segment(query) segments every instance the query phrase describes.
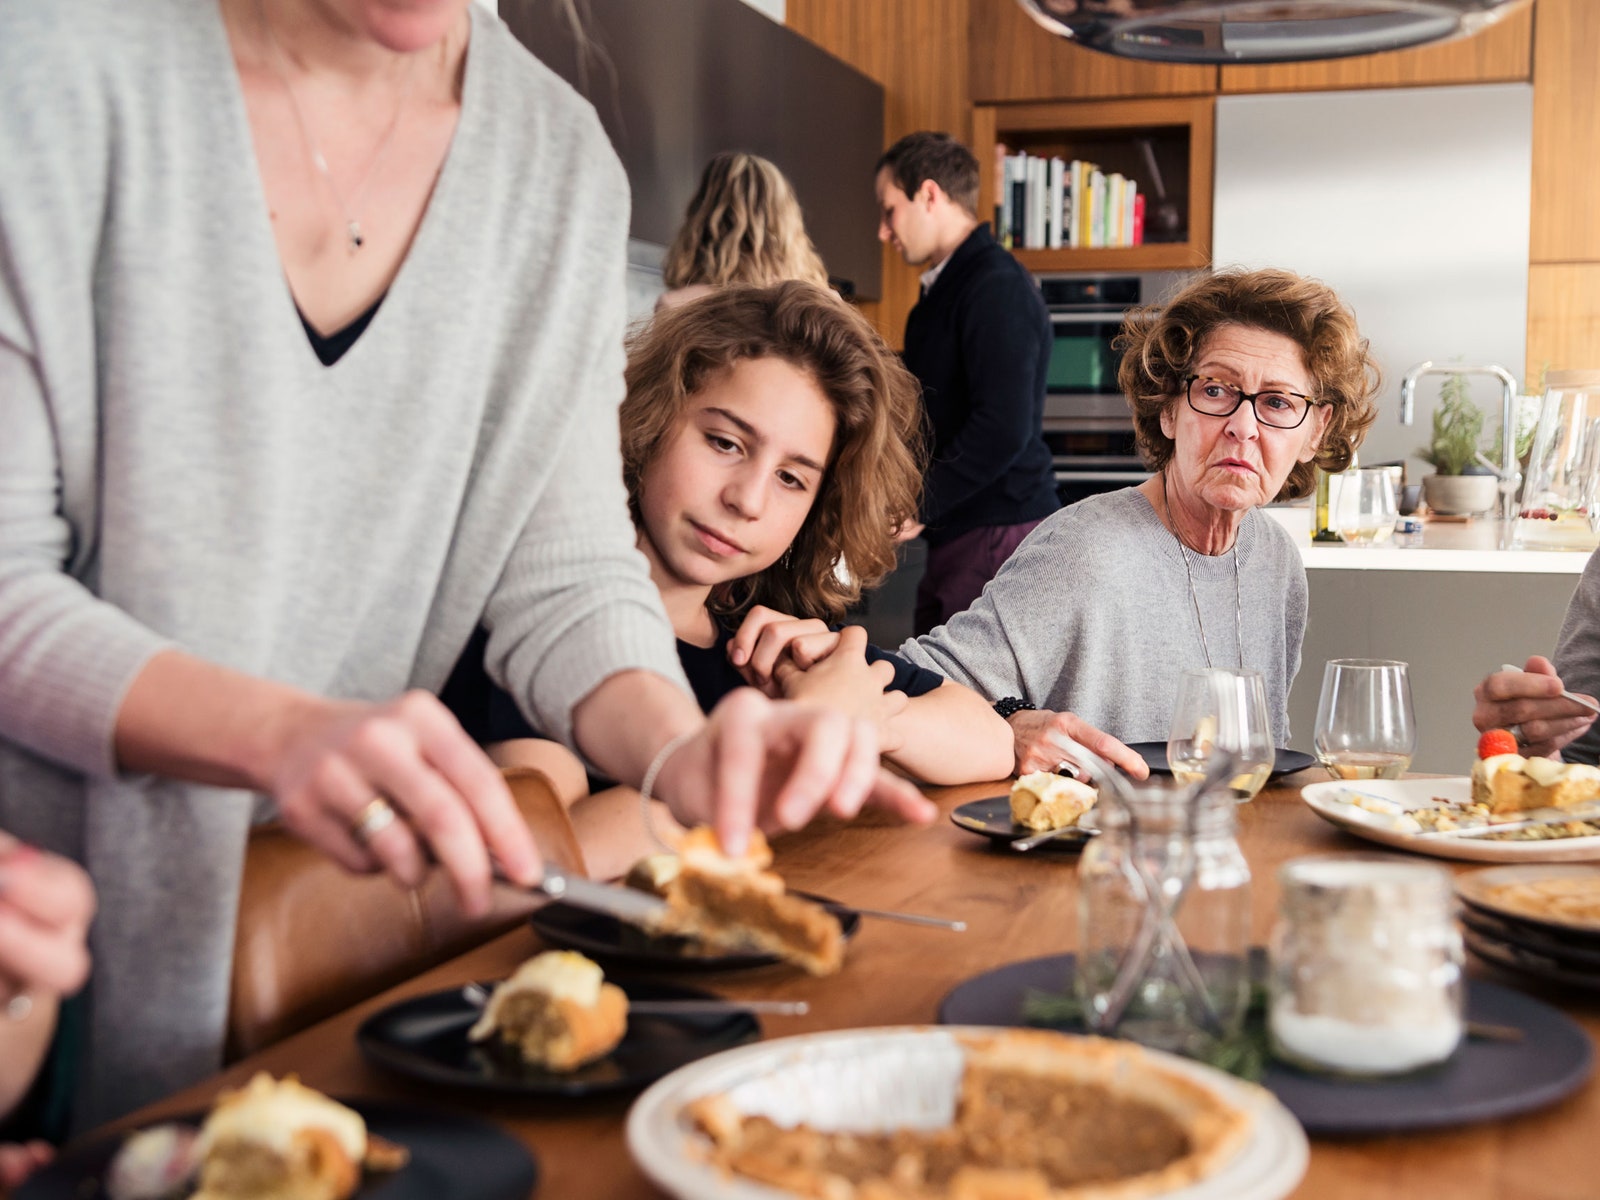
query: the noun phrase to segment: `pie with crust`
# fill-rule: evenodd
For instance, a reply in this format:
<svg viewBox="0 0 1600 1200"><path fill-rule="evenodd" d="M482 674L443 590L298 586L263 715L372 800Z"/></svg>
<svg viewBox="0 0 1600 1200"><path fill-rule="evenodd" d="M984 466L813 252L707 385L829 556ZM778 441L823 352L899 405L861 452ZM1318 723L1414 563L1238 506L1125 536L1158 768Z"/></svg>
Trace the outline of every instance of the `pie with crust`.
<svg viewBox="0 0 1600 1200"><path fill-rule="evenodd" d="M1216 1172L1236 1154L1251 1133L1253 1114L1188 1073L1173 1069L1132 1043L1022 1030L960 1037L966 1056L954 1121L933 1130L830 1131L803 1124L786 1129L764 1116L741 1113L726 1093L703 1097L689 1105L690 1118L710 1140L709 1158L722 1170L803 1196L825 1200L1142 1200L1186 1187Z"/></svg>
<svg viewBox="0 0 1600 1200"><path fill-rule="evenodd" d="M814 901L788 892L782 879L770 869L772 853L760 831L754 831L744 856L726 856L712 829L702 826L685 833L678 847L676 871L656 871L666 879L660 890L669 906L656 931L689 937L730 949L758 949L795 963L814 975L831 975L841 968L843 953L843 934L839 918Z"/></svg>

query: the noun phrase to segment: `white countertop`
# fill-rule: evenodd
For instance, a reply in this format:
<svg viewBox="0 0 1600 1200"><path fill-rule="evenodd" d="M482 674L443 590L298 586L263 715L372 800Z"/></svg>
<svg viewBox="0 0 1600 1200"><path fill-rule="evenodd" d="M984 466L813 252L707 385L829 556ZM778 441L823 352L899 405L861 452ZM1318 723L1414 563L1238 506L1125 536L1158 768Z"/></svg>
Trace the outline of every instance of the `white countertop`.
<svg viewBox="0 0 1600 1200"><path fill-rule="evenodd" d="M1276 506L1265 510L1295 536L1306 570L1355 570L1523 573L1580 575L1588 562L1590 551L1530 548L1498 549L1498 522L1488 518L1474 518L1466 522L1425 521L1421 546L1399 547L1390 542L1367 547L1311 543L1309 536L1310 509L1302 506Z"/></svg>

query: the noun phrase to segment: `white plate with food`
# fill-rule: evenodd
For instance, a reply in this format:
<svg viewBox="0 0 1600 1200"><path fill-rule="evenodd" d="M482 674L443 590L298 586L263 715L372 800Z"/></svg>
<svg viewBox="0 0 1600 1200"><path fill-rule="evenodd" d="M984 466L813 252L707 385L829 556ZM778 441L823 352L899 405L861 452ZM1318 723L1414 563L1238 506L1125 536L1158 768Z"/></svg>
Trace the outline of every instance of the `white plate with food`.
<svg viewBox="0 0 1600 1200"><path fill-rule="evenodd" d="M1581 822L1533 827L1483 836L1428 836L1442 826L1471 827L1485 819L1473 810L1471 780L1466 776L1393 780L1329 781L1304 786L1300 791L1306 804L1323 818L1356 835L1384 845L1441 858L1485 862L1570 862L1600 860L1600 822ZM1505 814L1504 819L1531 815Z"/></svg>
<svg viewBox="0 0 1600 1200"><path fill-rule="evenodd" d="M1032 1030L913 1026L833 1031L777 1040L728 1051L676 1071L647 1090L629 1112L626 1141L637 1164L658 1186L685 1200L783 1200L833 1186L841 1196L856 1192L836 1171L863 1183L881 1169L883 1143L892 1137L897 1171L916 1168L945 1195L953 1171L973 1187L996 1187L984 1195L1018 1194L1026 1179L1042 1186L1038 1172L1005 1170L1031 1155L1060 1196L1099 1194L1114 1180L1118 1196L1194 1200L1278 1200L1296 1188L1308 1164L1308 1141L1295 1119L1269 1092L1203 1065L1125 1043ZM1082 1090L1079 1128L1049 1108L1064 1090ZM796 1162L818 1161L796 1141L824 1142L832 1179ZM1018 1160L975 1157L970 1147L1003 1145L1016 1145Z"/></svg>

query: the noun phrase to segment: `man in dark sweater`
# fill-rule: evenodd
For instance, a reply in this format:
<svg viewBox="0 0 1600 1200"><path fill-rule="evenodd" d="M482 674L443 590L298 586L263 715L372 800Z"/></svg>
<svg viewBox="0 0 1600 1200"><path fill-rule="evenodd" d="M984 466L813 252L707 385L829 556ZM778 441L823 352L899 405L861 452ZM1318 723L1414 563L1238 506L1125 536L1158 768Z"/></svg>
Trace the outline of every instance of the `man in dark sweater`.
<svg viewBox="0 0 1600 1200"><path fill-rule="evenodd" d="M917 132L900 139L879 159L875 183L880 212L879 238L890 242L910 266L924 266L921 299L908 316L904 342L904 362L920 380L932 452L921 511L922 524L902 531L906 538L922 533L928 544L927 567L916 596L915 633L924 633L968 607L1027 533L1058 507L1050 452L1040 432L1052 337L1049 318L1035 281L977 218L978 164L971 151L945 133Z"/></svg>

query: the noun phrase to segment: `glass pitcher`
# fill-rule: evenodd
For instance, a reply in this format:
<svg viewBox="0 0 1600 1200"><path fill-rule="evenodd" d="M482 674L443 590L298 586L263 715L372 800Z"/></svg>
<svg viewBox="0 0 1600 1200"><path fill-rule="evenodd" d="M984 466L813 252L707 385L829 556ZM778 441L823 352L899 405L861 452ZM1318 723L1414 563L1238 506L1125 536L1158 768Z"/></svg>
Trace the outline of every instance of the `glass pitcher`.
<svg viewBox="0 0 1600 1200"><path fill-rule="evenodd" d="M1600 515L1596 513L1595 495L1600 471L1600 370L1548 371L1519 510L1518 541L1527 548L1593 550L1599 541Z"/></svg>
<svg viewBox="0 0 1600 1200"><path fill-rule="evenodd" d="M1122 783L1120 798L1099 811L1101 835L1086 847L1079 869L1079 957L1074 982L1089 1031L1199 1058L1238 1035L1249 1001L1250 871L1235 839L1235 800L1227 787L1213 787L1197 796L1195 786Z"/></svg>

